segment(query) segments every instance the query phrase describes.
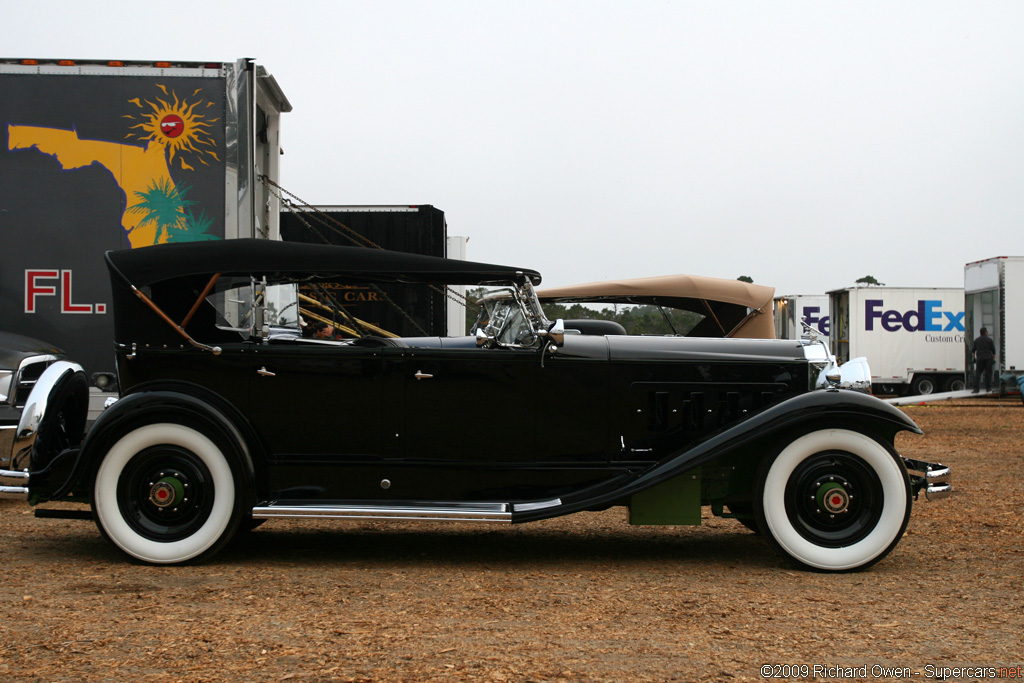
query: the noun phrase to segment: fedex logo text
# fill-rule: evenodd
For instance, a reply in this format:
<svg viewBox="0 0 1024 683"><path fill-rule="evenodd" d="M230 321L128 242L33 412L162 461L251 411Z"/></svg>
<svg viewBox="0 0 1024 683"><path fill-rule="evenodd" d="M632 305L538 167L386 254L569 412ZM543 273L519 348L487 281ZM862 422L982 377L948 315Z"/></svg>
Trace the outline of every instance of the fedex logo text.
<svg viewBox="0 0 1024 683"><path fill-rule="evenodd" d="M821 316L820 314L821 306L803 306L802 317L808 325L813 327L825 335L829 335L830 319L829 315Z"/></svg>
<svg viewBox="0 0 1024 683"><path fill-rule="evenodd" d="M59 297L60 303L60 313L65 314L106 314L106 303L89 304L73 303L72 286L72 270L43 269L26 269L25 274L25 289L24 312L30 314L38 312L37 301L39 297Z"/></svg>
<svg viewBox="0 0 1024 683"><path fill-rule="evenodd" d="M902 312L895 310L883 310L883 300L867 299L865 303L865 330L873 331L876 320L880 323L883 330L893 332L903 329L909 331L964 331L964 312L941 311L942 304L941 300L918 300L917 308Z"/></svg>

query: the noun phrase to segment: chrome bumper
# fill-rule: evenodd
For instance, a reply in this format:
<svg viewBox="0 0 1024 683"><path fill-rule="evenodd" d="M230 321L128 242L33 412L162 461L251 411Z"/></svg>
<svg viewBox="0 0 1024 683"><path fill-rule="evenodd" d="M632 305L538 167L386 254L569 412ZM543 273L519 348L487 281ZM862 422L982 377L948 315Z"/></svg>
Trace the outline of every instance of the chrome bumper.
<svg viewBox="0 0 1024 683"><path fill-rule="evenodd" d="M27 500L29 490L28 485L30 476L28 471L22 471L0 470L0 498L12 498L22 500ZM14 485L22 482L25 485Z"/></svg>
<svg viewBox="0 0 1024 683"><path fill-rule="evenodd" d="M951 478L951 469L940 463L932 463L903 457L906 466L915 498L917 498L920 491L924 489L927 501L938 500L949 496L952 492L952 487L949 482Z"/></svg>

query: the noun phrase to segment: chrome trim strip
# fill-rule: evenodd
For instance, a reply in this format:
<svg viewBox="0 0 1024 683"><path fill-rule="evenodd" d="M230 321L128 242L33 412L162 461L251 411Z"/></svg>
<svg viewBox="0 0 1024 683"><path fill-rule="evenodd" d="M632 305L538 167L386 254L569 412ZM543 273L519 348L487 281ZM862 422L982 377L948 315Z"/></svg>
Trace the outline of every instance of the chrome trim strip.
<svg viewBox="0 0 1024 683"><path fill-rule="evenodd" d="M271 502L252 509L252 517L258 519L307 517L345 519L384 519L418 521L511 522L512 514L507 503L459 504L446 504L415 506L393 506L354 504L332 505L287 505Z"/></svg>
<svg viewBox="0 0 1024 683"><path fill-rule="evenodd" d="M522 503L517 503L512 506L516 512L525 512L545 509L558 506L562 504L562 501L558 498L545 501Z"/></svg>

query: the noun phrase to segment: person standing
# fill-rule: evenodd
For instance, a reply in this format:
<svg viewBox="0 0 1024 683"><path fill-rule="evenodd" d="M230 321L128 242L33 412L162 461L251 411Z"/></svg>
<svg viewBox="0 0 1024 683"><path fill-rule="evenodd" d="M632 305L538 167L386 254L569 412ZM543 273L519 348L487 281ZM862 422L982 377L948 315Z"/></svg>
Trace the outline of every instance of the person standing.
<svg viewBox="0 0 1024 683"><path fill-rule="evenodd" d="M975 364L975 377L973 393L978 393L981 386L981 379L984 375L985 393L991 392L991 378L996 352L994 341L988 334L987 327L981 327L980 336L975 339L972 346L972 354Z"/></svg>

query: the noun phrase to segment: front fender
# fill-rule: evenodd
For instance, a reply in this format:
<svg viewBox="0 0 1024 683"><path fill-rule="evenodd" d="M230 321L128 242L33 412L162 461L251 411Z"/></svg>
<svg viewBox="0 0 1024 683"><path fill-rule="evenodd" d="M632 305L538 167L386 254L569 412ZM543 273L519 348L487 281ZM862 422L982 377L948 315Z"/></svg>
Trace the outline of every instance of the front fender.
<svg viewBox="0 0 1024 683"><path fill-rule="evenodd" d="M650 488L722 457L747 452L754 465L784 436L790 439L802 433L828 427L841 427L868 434L891 445L899 431L923 432L911 419L898 409L872 396L849 390L825 390L805 393L772 406L695 444L691 444L672 453L655 465L631 478L617 481L615 486L590 489L562 498L561 505L514 514L513 522L523 522L611 505L643 490Z"/></svg>

